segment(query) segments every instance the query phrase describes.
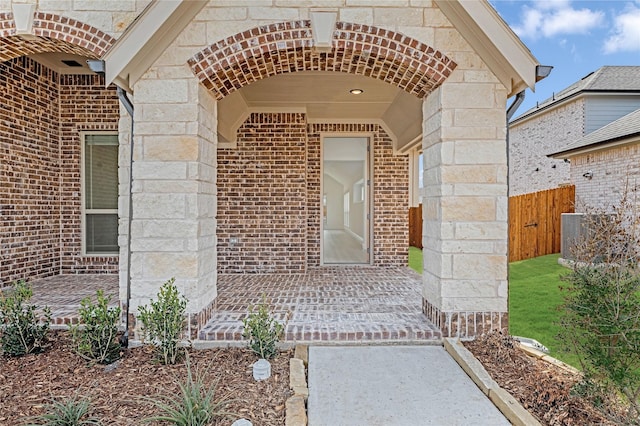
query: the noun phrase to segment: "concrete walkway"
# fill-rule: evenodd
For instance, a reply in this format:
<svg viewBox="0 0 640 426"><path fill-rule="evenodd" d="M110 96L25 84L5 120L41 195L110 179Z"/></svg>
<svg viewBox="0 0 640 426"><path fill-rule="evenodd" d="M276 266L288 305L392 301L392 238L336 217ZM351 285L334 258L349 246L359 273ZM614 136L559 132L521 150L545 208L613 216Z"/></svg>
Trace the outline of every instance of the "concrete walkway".
<svg viewBox="0 0 640 426"><path fill-rule="evenodd" d="M308 417L308 426L370 426L437 425L441 426L458 425L510 425L508 421L441 346L365 346L349 347L313 346L309 349L308 380L309 384Z"/></svg>

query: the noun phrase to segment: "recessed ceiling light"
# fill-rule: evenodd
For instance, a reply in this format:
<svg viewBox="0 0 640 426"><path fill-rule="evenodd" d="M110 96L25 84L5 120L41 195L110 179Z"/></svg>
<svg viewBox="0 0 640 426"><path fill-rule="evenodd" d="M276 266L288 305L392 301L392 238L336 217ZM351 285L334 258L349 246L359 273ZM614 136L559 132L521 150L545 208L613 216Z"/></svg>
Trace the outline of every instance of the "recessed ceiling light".
<svg viewBox="0 0 640 426"><path fill-rule="evenodd" d="M365 92L363 91L365 90L354 88L349 91L350 93L355 95L359 95Z"/></svg>

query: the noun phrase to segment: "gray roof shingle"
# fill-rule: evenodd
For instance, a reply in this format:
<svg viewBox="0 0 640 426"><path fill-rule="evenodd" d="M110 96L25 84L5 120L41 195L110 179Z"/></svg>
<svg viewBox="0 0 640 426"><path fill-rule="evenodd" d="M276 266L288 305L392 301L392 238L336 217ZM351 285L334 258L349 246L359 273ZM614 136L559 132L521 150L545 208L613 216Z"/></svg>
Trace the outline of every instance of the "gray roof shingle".
<svg viewBox="0 0 640 426"><path fill-rule="evenodd" d="M526 111L517 118L515 120L533 113L543 108L551 105L580 92L599 92L640 91L640 66L603 66L564 89L556 93L551 97L541 102L536 106Z"/></svg>
<svg viewBox="0 0 640 426"><path fill-rule="evenodd" d="M560 151L547 155L556 157L555 156L563 158L568 154L574 151L584 148L626 138L630 138L634 136L638 136L640 141L640 109L635 111L622 117L566 146Z"/></svg>

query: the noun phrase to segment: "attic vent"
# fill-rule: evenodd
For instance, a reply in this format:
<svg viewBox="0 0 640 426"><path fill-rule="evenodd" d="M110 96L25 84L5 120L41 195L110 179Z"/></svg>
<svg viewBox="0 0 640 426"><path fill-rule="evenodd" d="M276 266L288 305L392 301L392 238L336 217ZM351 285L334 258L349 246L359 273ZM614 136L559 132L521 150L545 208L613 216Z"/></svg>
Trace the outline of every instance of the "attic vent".
<svg viewBox="0 0 640 426"><path fill-rule="evenodd" d="M61 62L70 67L82 67L82 64L74 60L62 60Z"/></svg>

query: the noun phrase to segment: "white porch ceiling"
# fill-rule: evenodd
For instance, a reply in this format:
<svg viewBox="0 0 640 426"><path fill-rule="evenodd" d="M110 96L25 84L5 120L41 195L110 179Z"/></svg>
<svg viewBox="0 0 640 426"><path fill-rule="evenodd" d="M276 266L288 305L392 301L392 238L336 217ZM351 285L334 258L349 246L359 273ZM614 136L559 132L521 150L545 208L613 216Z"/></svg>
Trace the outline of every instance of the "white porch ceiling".
<svg viewBox="0 0 640 426"><path fill-rule="evenodd" d="M235 143L236 131L252 112L279 111L295 111L306 112L308 122L377 123L384 127L394 141L395 151L405 150L410 143L419 138L422 128L422 101L396 87L373 78L352 75L344 73L311 71L277 75L251 84L231 94L220 101L218 111L219 126L218 130L221 142ZM354 88L363 89L364 93L357 95L350 94L349 90Z"/></svg>

